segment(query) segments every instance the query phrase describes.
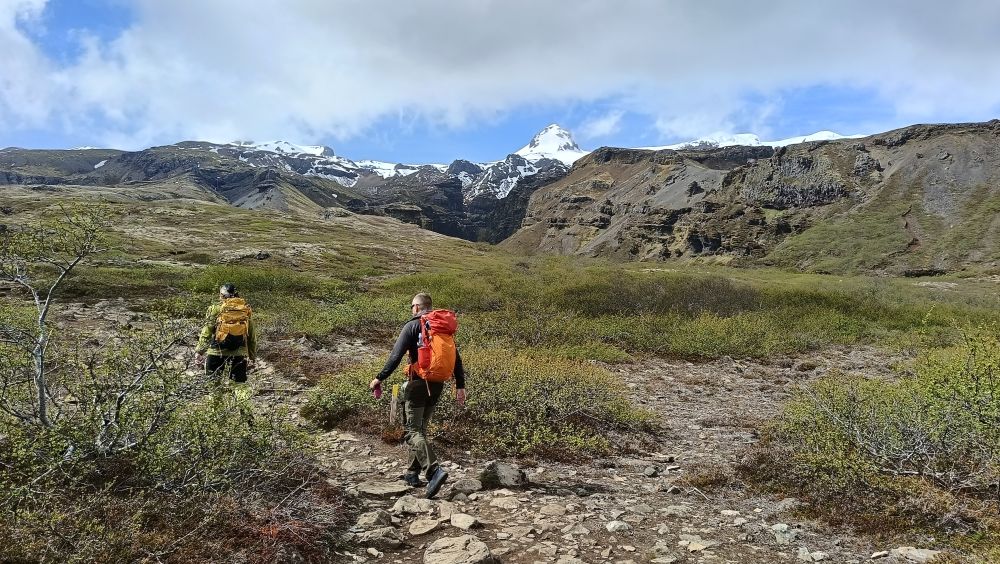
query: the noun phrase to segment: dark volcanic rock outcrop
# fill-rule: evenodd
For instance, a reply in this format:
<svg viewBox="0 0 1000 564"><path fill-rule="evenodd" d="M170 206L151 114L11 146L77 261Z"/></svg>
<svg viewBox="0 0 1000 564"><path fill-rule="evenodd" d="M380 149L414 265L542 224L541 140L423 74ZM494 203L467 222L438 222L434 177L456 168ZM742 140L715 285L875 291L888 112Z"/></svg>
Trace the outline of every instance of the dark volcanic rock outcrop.
<svg viewBox="0 0 1000 564"><path fill-rule="evenodd" d="M1000 256L1000 121L974 124L921 125L864 138L803 143L780 148L744 147L652 151L602 148L577 161L567 177L539 189L531 196L522 228L504 244L520 250L641 259L676 257L715 256L727 261L777 264L823 271L874 270L895 272L945 270L976 263L995 266Z"/></svg>

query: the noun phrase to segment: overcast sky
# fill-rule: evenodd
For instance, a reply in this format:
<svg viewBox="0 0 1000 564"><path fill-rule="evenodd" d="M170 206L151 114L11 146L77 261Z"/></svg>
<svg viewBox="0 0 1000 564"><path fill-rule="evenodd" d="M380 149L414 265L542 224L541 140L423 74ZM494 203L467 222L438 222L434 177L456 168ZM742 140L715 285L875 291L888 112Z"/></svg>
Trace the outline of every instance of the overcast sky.
<svg viewBox="0 0 1000 564"><path fill-rule="evenodd" d="M185 140L281 139L304 144L327 144L344 156L404 162L443 162L458 158L497 159L525 144L535 132L553 121L571 130L584 148L665 144L717 133L754 133L771 140L829 129L844 134L871 133L920 122L982 121L1000 117L1000 2L987 1L617 0L0 0L0 146L67 147L84 145L133 149Z"/></svg>

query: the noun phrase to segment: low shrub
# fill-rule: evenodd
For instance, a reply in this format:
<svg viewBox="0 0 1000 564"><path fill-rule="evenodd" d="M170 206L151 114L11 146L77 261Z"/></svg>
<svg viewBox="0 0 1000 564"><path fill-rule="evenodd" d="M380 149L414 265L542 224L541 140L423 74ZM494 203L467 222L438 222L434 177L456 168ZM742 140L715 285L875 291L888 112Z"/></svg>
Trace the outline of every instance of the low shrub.
<svg viewBox="0 0 1000 564"><path fill-rule="evenodd" d="M0 561L56 561L73 562L146 560L150 554L172 561L215 561L219 554L238 555L250 562L270 562L293 556L331 560L331 551L339 545L338 532L346 528L349 508L342 492L330 488L309 451L308 438L288 423L282 413L255 411L246 395L223 390L193 401L170 413L163 426L144 443L110 456L94 456L82 441L95 433L79 418L47 428L28 428L5 421L0 427L4 447L0 453L0 518L5 524L0 533Z"/></svg>
<svg viewBox="0 0 1000 564"><path fill-rule="evenodd" d="M961 346L927 353L916 364L912 374L890 381L839 375L817 381L786 406L761 446L742 468L749 476L770 487L794 489L839 518L887 527L890 521L906 527L915 523L950 530L968 531L997 525L986 509L1000 502L1000 340L996 330L982 330L967 337Z"/></svg>
<svg viewBox="0 0 1000 564"><path fill-rule="evenodd" d="M464 410L458 408L447 389L435 414L430 431L443 445L493 456L532 456L561 459L593 456L630 448L651 438L655 428L653 414L631 406L622 380L591 364L527 353L517 354L497 349L466 349L463 360L470 374L468 382L469 398ZM304 410L306 416L324 425L354 428L372 434L380 434L394 423L389 422L387 400L375 402L366 386L382 365L371 363L357 366L340 374L330 375L311 396ZM398 375L389 384L401 382Z"/></svg>

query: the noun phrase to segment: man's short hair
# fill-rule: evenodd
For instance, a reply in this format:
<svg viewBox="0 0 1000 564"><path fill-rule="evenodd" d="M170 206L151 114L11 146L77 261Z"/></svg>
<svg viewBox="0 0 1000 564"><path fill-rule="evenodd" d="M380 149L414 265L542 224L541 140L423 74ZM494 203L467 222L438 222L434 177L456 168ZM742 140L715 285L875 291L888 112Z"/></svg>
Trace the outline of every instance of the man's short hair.
<svg viewBox="0 0 1000 564"><path fill-rule="evenodd" d="M430 295L426 293L417 293L413 298L411 303L419 304L420 309L425 310L425 309L429 310L432 306L432 301Z"/></svg>
<svg viewBox="0 0 1000 564"><path fill-rule="evenodd" d="M237 297L238 293L235 285L230 283L220 285L220 294L226 297Z"/></svg>

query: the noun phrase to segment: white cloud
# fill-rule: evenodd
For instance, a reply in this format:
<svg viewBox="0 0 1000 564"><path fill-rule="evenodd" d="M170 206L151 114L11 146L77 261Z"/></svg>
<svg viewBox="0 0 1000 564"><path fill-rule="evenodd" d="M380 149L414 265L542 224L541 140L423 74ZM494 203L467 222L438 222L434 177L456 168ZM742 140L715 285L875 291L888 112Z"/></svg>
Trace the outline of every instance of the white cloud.
<svg viewBox="0 0 1000 564"><path fill-rule="evenodd" d="M601 116L586 120L575 129L581 139L595 139L612 135L620 130L620 124L625 112L622 110L612 110Z"/></svg>
<svg viewBox="0 0 1000 564"><path fill-rule="evenodd" d="M706 2L555 0L541 3L527 0L459 2L448 0L310 0L135 0L135 24L111 43L87 38L83 57L63 68L46 59L14 20L38 16L43 0L0 0L0 126L17 127L27 124L93 130L106 143L133 147L182 139L287 138L306 142L359 135L380 118L423 121L451 128L479 119L490 119L523 105L618 100L618 108L585 126L593 137L612 133L624 111L646 114L664 137L692 137L729 128L737 116L745 117L747 93L765 96L818 84L873 90L893 101L900 120L928 120L960 110L982 116L1000 108L1000 43L995 40L1000 3L957 0L946 6L927 0L804 2L798 0ZM766 130L770 117L765 106L754 123Z"/></svg>
<svg viewBox="0 0 1000 564"><path fill-rule="evenodd" d="M22 25L33 23L41 14L45 6L45 0L0 0L0 87L0 127L12 128L42 123L48 118L55 102L54 94L46 82L50 67L48 62L26 34L21 29Z"/></svg>

